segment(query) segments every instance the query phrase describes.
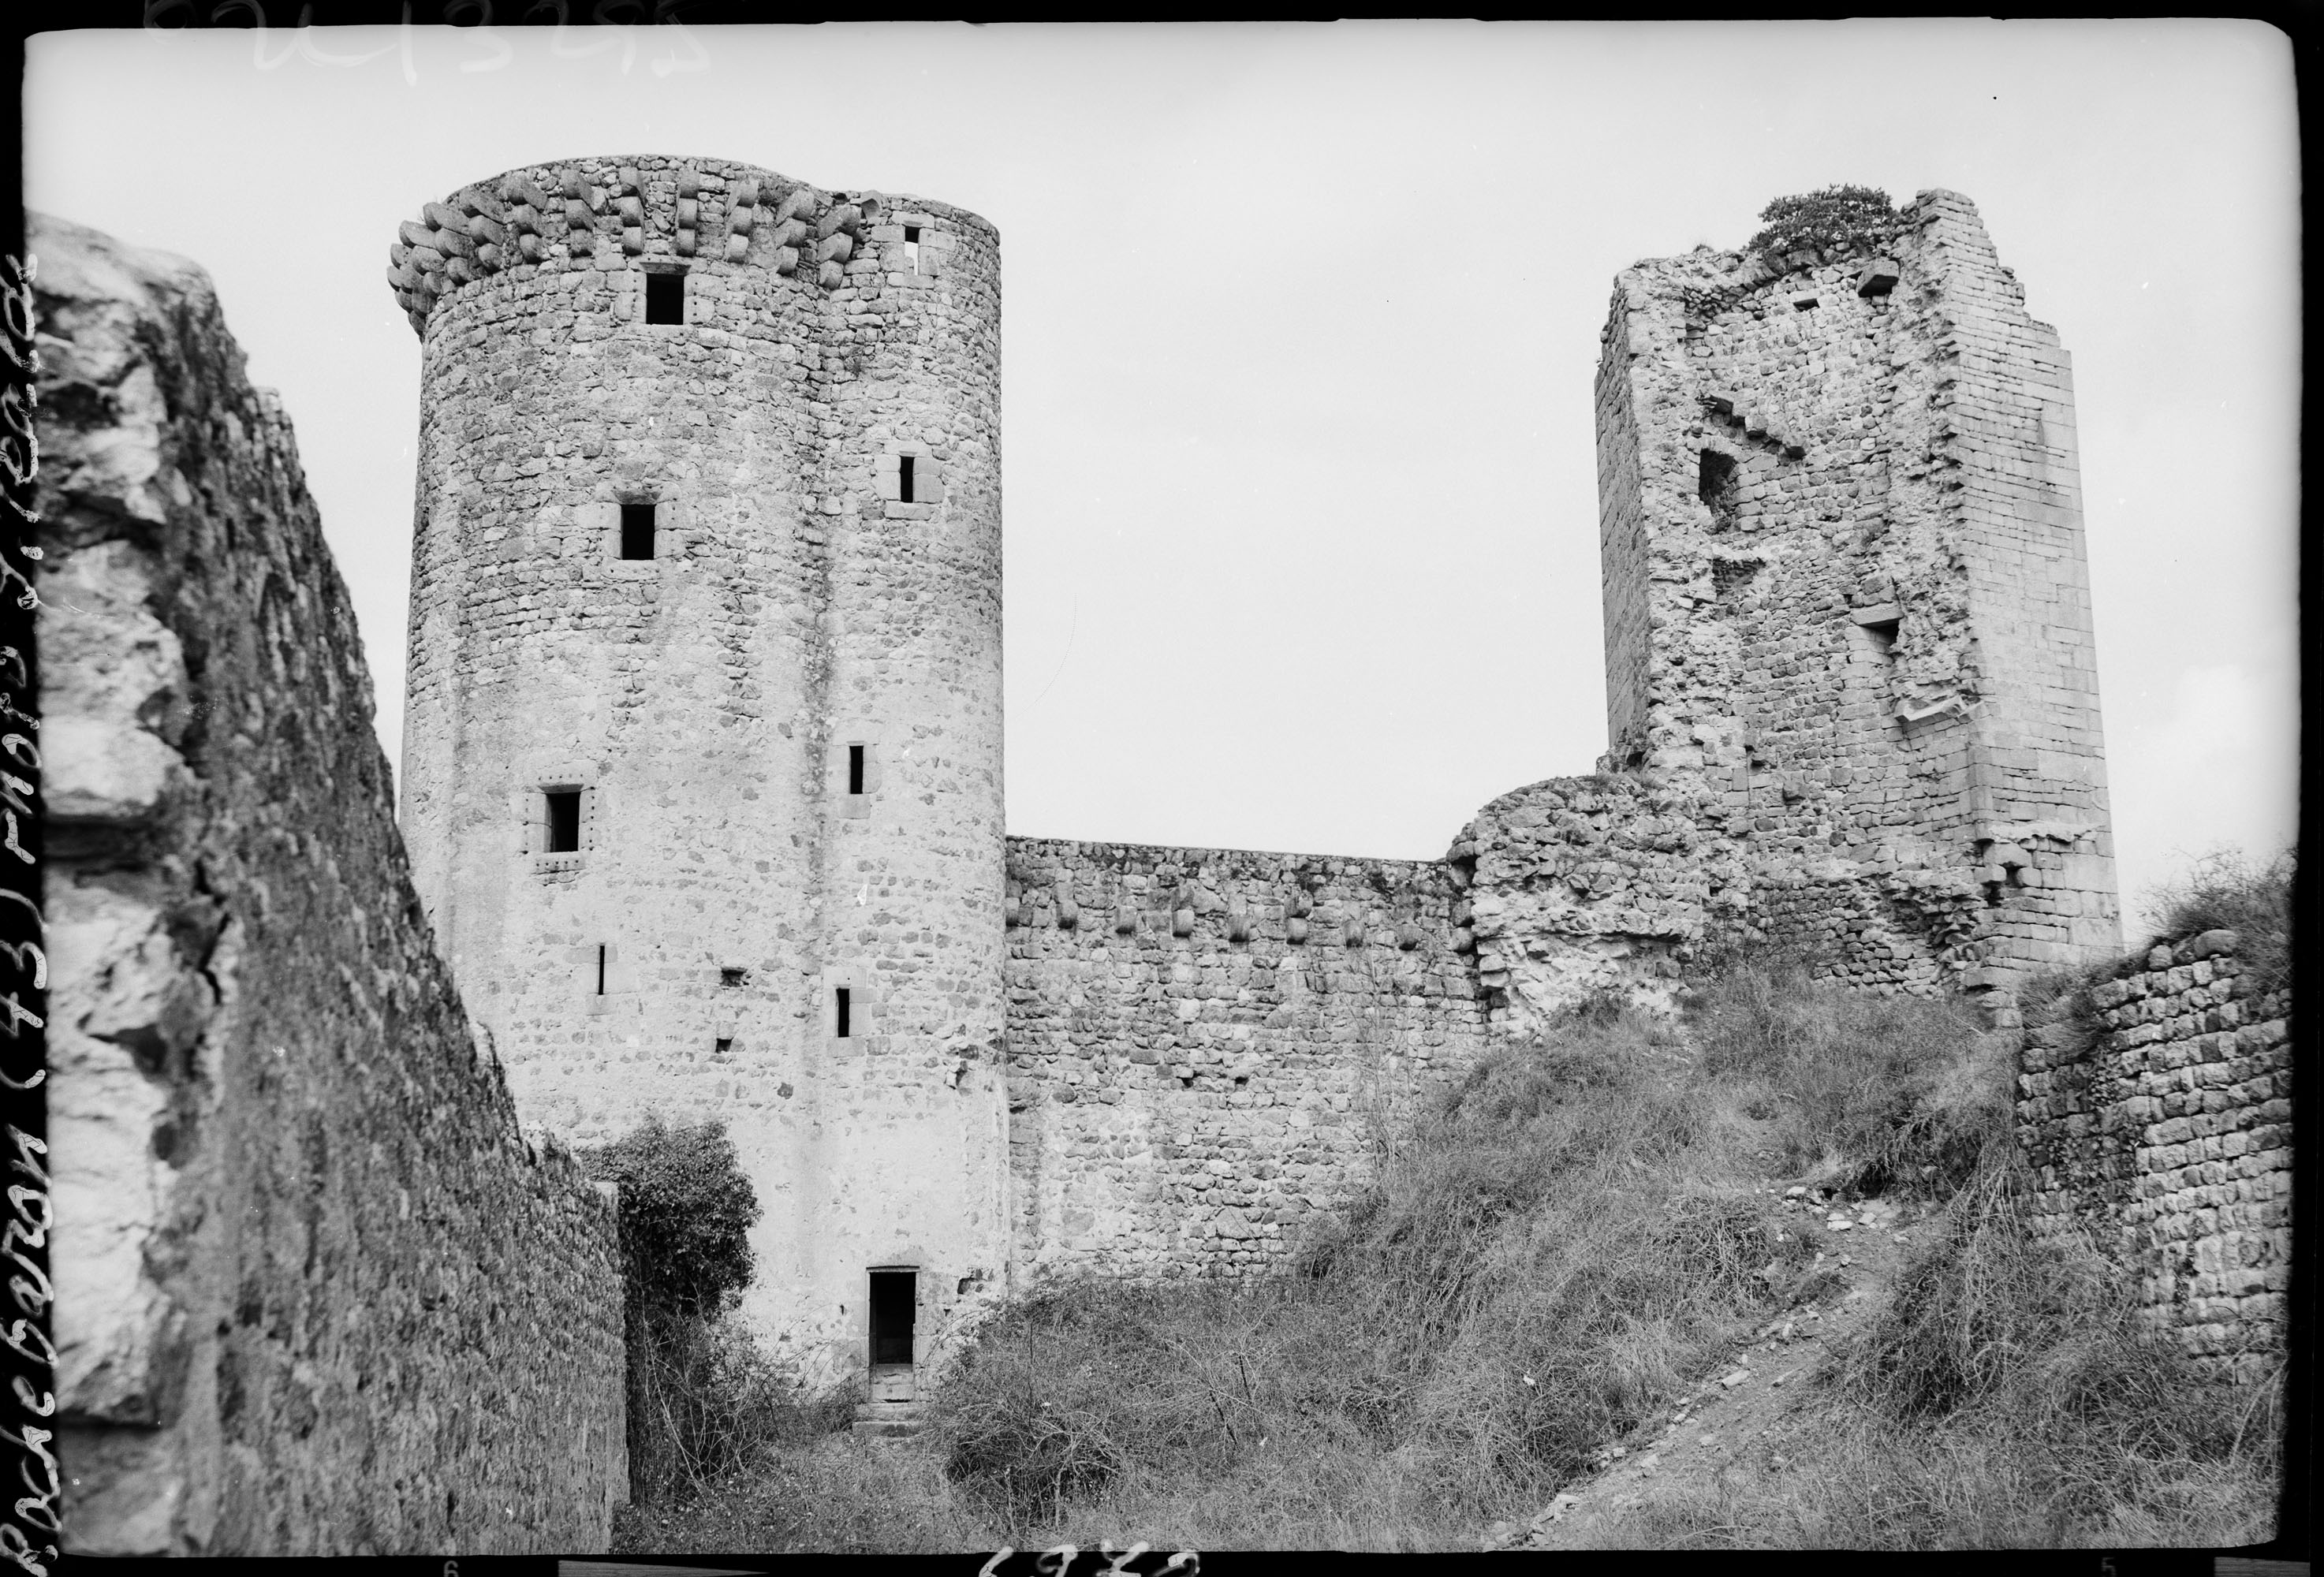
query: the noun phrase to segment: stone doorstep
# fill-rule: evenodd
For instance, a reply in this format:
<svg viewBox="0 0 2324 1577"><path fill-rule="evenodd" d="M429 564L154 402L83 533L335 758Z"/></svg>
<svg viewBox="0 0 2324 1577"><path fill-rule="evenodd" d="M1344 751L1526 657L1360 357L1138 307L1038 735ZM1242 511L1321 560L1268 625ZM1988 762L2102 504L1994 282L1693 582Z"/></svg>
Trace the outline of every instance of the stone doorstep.
<svg viewBox="0 0 2324 1577"><path fill-rule="evenodd" d="M926 1426L920 1406L917 1401L874 1401L859 1404L855 1406L852 1432L859 1437L877 1439L906 1439L921 1434Z"/></svg>
<svg viewBox="0 0 2324 1577"><path fill-rule="evenodd" d="M914 1370L912 1366L902 1364L883 1364L873 1367L869 1379L869 1395L872 1405L913 1402L914 1398Z"/></svg>

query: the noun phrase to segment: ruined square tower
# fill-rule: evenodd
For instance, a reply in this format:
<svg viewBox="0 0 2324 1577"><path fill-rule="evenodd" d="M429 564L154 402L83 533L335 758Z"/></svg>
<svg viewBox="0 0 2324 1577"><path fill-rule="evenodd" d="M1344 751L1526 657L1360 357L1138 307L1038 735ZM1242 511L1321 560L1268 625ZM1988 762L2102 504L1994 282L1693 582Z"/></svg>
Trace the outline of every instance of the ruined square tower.
<svg viewBox="0 0 2324 1577"><path fill-rule="evenodd" d="M2053 328L2033 319L1966 198L1935 189L1847 244L1780 256L1710 251L1637 264L1618 275L1598 377L1597 414L1610 767L1692 790L1710 835L1703 862L1711 911L1748 933L1809 942L1867 982L1914 986L1950 978L1975 991L2003 988L2034 967L2090 960L2120 945L2078 473L2070 362Z"/></svg>

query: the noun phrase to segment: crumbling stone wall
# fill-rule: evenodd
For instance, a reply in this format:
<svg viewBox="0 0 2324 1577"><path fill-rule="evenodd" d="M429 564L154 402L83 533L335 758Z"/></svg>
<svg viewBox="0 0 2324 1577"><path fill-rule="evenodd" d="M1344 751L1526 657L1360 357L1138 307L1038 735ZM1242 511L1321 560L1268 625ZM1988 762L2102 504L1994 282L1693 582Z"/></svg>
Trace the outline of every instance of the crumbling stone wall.
<svg viewBox="0 0 2324 1577"><path fill-rule="evenodd" d="M50 786L51 1141L60 1416L69 1544L85 1553L374 1554L603 1549L625 1480L622 1301L613 1213L567 1157L524 1144L496 1060L474 1039L410 886L353 614L305 488L289 425L271 394L250 386L208 281L191 263L35 217L42 355L43 749Z"/></svg>
<svg viewBox="0 0 2324 1577"><path fill-rule="evenodd" d="M1719 911L1716 927L1821 949L1829 973L1879 989L2003 988L2034 967L2098 957L2119 943L2097 707L2068 359L2050 327L2033 321L1966 198L1932 190L1852 252L1778 258L1710 250L1639 264L1618 276L1597 385L1611 764L1688 787L1702 806L1703 857L1747 872L1742 904Z"/></svg>
<svg viewBox="0 0 2324 1577"><path fill-rule="evenodd" d="M2235 931L2214 930L2128 958L2082 1002L2070 995L2029 1014L2024 1035L2017 1109L2018 1144L2038 1178L2036 1235L2086 1231L2107 1251L2142 1272L2143 1306L2197 1353L2243 1377L2264 1375L2282 1356L2291 1264L2292 1055L2288 988L2255 979Z"/></svg>
<svg viewBox="0 0 2324 1577"><path fill-rule="evenodd" d="M1465 1070L1483 1049L1488 1025L1473 964L1466 871L1454 864L1010 838L1007 876L1010 1176L1018 1271L1028 1281L1071 1269L1154 1277L1280 1267L1303 1225L1353 1194L1371 1162L1370 1136L1406 1119L1430 1089Z"/></svg>
<svg viewBox="0 0 2324 1577"><path fill-rule="evenodd" d="M1471 905L1480 975L1496 1036L1522 1036L1537 1031L1549 1016L1585 996L1609 991L1664 1005L1684 964L1692 961L1716 914L1739 905L1747 890L1731 847L1703 835L1702 798L1683 783L1652 784L1632 774L1603 773L1591 778L1551 779L1504 795L1489 805L1460 833L1449 853L1454 870L1472 872Z"/></svg>

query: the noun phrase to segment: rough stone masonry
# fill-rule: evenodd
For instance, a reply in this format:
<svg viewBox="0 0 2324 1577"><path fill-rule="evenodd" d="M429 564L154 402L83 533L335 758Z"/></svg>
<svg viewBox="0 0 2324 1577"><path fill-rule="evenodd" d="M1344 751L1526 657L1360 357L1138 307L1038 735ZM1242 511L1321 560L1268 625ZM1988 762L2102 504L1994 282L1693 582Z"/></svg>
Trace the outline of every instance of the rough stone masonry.
<svg viewBox="0 0 2324 1577"><path fill-rule="evenodd" d="M352 607L327 552L280 405L248 383L208 279L189 263L34 215L41 381L42 745L49 786L50 1106L59 1426L67 1549L88 1554L445 1554L602 1549L626 1483L622 1296L613 1210L567 1157L523 1139L498 1065L473 1032L428 931L405 866Z"/></svg>
<svg viewBox="0 0 2324 1577"><path fill-rule="evenodd" d="M1745 938L1798 944L1823 973L1875 990L1970 989L2006 1019L2011 982L2033 967L2098 957L2118 941L2066 359L1958 195L1931 191L1844 254L1712 253L1639 264L1618 276L1597 384L1610 750L1594 774L1522 787L1488 805L1433 862L1007 837L1001 816L999 235L978 216L918 197L828 189L733 161L615 155L522 167L429 202L392 244L389 281L422 341L422 410L402 814L419 888L465 996L502 1049L526 1121L594 1142L660 1112L725 1120L765 1207L745 1315L806 1373L861 1374L872 1360L874 1274L912 1277L911 1360L936 1366L980 1308L1055 1273L1181 1276L1270 1266L1361 1176L1370 1130L1582 993L1612 989L1662 1001L1704 946Z"/></svg>
<svg viewBox="0 0 2324 1577"><path fill-rule="evenodd" d="M2070 993L2027 1015L2016 1111L2019 1148L2041 1183L2034 1202L2037 1236L2058 1240L2080 1234L2140 1274L2140 1307L2203 1362L2240 1380L2262 1379L2284 1358L2292 1257L2293 1060L2288 982L2255 973L2237 932L2216 929L2125 957L2083 999Z"/></svg>
<svg viewBox="0 0 2324 1577"><path fill-rule="evenodd" d="M2116 931L2067 363L1958 195L1930 191L1845 254L1696 253L1619 275L1597 384L1610 748L1594 773L1523 786L1485 806L1435 862L1010 838L1001 825L998 235L976 215L919 198L826 190L737 162L638 156L527 167L429 203L392 245L390 281L425 347L401 839L389 819L356 638L278 409L249 385L197 271L43 222L51 777L60 1343L76 1541L85 1549L327 1551L595 1547L622 1479L618 1271L610 1212L549 1141L618 1134L648 1113L727 1121L767 1210L746 1315L806 1373L862 1374L878 1333L932 1369L982 1306L1052 1275L1259 1271L1362 1180L1371 1137L1478 1057L1590 991L1665 1000L1706 945L1787 940L1824 973L1877 991L1972 989L2003 1019L2027 970L2109 954ZM2277 1289L2282 1003L2240 996L2218 938L2107 987L2107 1039L2029 1051L2025 1139L2050 1169L2053 1216L2129 1221L2165 1302L2215 1351ZM903 1329L872 1330L872 1275L912 1277Z"/></svg>

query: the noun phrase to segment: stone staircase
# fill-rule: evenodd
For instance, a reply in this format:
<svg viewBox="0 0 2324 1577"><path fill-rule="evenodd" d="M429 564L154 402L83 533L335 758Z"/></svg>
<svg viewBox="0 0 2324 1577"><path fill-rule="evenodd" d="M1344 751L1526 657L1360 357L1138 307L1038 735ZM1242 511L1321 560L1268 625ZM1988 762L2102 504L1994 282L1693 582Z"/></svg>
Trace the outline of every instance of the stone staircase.
<svg viewBox="0 0 2324 1577"><path fill-rule="evenodd" d="M881 1439L908 1439L919 1434L925 1426L920 1405L915 1397L912 1366L908 1364L875 1364L871 1372L870 1399L855 1406L853 1432L860 1437Z"/></svg>
<svg viewBox="0 0 2324 1577"><path fill-rule="evenodd" d="M854 1410L853 1433L860 1437L878 1439L908 1439L920 1434L925 1426L919 1404L916 1401L887 1402L874 1401L858 1405Z"/></svg>

